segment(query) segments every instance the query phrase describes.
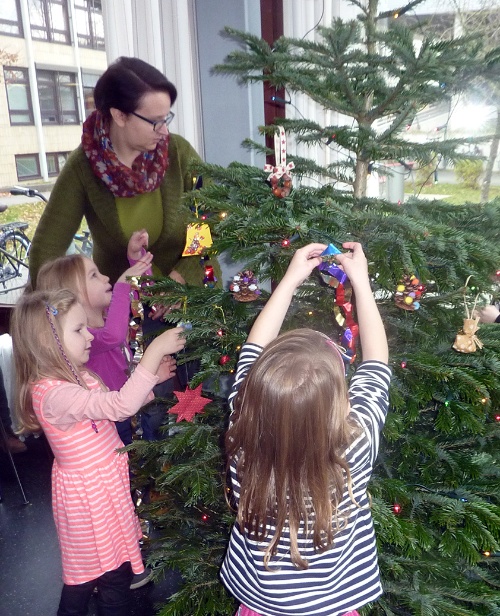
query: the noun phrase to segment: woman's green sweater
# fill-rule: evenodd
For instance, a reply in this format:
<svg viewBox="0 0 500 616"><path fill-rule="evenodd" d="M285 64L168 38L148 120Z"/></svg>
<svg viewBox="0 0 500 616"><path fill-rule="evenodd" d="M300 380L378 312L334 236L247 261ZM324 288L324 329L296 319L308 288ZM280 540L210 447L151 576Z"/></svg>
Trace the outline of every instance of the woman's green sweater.
<svg viewBox="0 0 500 616"><path fill-rule="evenodd" d="M81 145L70 156L57 180L35 233L30 253L30 280L35 281L38 270L45 261L64 255L85 216L93 241L93 258L101 273L108 276L112 284L129 267L127 256L128 239L121 228L114 196L100 179L95 176ZM148 248L153 254L155 264L165 276L175 269L184 277L187 283L201 286L204 274L198 256L181 257L185 242L189 211L182 201L183 194L194 187L189 163L194 159L199 160L199 156L189 143L179 135L171 134L169 145L169 165L160 188L163 211L163 226L157 241ZM214 269L220 277L220 270L214 262Z"/></svg>

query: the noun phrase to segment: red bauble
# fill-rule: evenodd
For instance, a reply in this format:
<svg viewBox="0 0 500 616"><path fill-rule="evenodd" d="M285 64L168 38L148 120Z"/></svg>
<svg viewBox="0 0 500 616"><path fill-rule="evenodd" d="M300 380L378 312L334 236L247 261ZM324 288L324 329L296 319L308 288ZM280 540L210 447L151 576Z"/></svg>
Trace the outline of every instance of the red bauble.
<svg viewBox="0 0 500 616"><path fill-rule="evenodd" d="M222 365L224 365L230 361L231 361L231 357L228 355L222 355L219 360L219 364Z"/></svg>

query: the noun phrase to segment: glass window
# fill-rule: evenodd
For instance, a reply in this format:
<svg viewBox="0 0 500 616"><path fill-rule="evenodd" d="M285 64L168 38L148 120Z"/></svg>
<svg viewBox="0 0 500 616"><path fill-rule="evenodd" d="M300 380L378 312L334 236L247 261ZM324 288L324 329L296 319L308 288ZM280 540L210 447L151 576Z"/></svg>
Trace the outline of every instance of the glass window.
<svg viewBox="0 0 500 616"><path fill-rule="evenodd" d="M85 47L89 47L95 49L104 49L104 28L102 10L102 0L75 0L75 8L78 40L79 44Z"/></svg>
<svg viewBox="0 0 500 616"><path fill-rule="evenodd" d="M59 174L63 167L69 155L69 152L60 152L56 153L47 153L46 156L48 172L48 176L55 176Z"/></svg>
<svg viewBox="0 0 500 616"><path fill-rule="evenodd" d="M41 70L37 72L37 81L41 115L43 124L75 124L79 123L79 119L77 99L77 83L75 74Z"/></svg>
<svg viewBox="0 0 500 616"><path fill-rule="evenodd" d="M28 0L32 38L55 42L69 44L70 42L67 0Z"/></svg>
<svg viewBox="0 0 500 616"><path fill-rule="evenodd" d="M20 17L19 0L2 0L2 10L0 14L0 33L15 36L22 36L22 25Z"/></svg>
<svg viewBox="0 0 500 616"><path fill-rule="evenodd" d="M19 68L10 68L4 67L4 79L7 95L11 125L33 124L33 117L28 76L28 70Z"/></svg>
<svg viewBox="0 0 500 616"><path fill-rule="evenodd" d="M37 81L42 124L58 124L58 118L56 98L57 98L56 92L55 73L47 71L37 71Z"/></svg>
<svg viewBox="0 0 500 616"><path fill-rule="evenodd" d="M28 154L26 155L16 155L15 157L18 180L23 180L40 177L40 173L39 162L38 154Z"/></svg>
<svg viewBox="0 0 500 616"><path fill-rule="evenodd" d="M95 86L99 78L99 75L92 74L88 73L82 73L82 80L84 101L85 113L87 117L94 111L95 107L93 94Z"/></svg>
<svg viewBox="0 0 500 616"><path fill-rule="evenodd" d="M59 86L60 108L62 120L62 124L74 124L78 123L78 115L76 91L76 75L59 73Z"/></svg>

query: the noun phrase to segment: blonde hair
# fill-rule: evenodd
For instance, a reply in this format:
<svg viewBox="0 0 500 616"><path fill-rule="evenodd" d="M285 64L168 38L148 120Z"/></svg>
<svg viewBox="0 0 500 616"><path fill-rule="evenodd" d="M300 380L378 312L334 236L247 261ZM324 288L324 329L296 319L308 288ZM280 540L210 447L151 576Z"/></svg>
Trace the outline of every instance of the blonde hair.
<svg viewBox="0 0 500 616"><path fill-rule="evenodd" d="M241 386L234 402L234 420L226 435L226 448L229 466L232 459L236 460L238 477L241 487L237 519L240 526L250 537L262 542L268 537L268 524L272 521L275 531L266 548L264 559L266 568L276 551L284 526L289 525L292 562L299 568L308 569L307 560L301 556L298 546L298 531L302 523L316 550L323 551L333 546L334 535L347 524L347 513L338 511L346 486L353 502L357 505L353 495L351 477L345 455L347 448L361 432L360 426L349 417L349 406L344 364L338 351L324 334L307 329L298 329L283 334L266 347Z"/></svg>
<svg viewBox="0 0 500 616"><path fill-rule="evenodd" d="M52 378L79 384L85 386L77 368L71 363L62 345L63 335L61 321L78 302L76 294L66 289L52 292L37 291L23 295L14 308L11 323L11 331L16 372L16 388L17 398L15 408L20 433L32 432L40 430L40 425L33 408L31 390L32 384L44 378Z"/></svg>
<svg viewBox="0 0 500 616"><path fill-rule="evenodd" d="M88 303L87 284L86 277L85 262L88 258L78 254L72 254L56 258L43 264L38 273L36 281L36 289L40 291L52 291L63 288L71 290L80 300Z"/></svg>

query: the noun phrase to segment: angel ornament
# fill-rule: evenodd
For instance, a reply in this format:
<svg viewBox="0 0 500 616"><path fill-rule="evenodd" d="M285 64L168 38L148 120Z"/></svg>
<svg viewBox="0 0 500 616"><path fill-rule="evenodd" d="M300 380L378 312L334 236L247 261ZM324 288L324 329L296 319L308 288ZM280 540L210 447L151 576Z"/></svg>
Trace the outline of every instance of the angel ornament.
<svg viewBox="0 0 500 616"><path fill-rule="evenodd" d="M473 313L474 314L477 301L479 295L476 297L472 311L469 311L467 304L465 291L464 293L464 301L466 317L463 322L463 328L456 336L453 348L457 351L463 353L472 353L478 349L483 349L483 344L476 335L479 328L479 316L472 318ZM466 280L466 288L470 277Z"/></svg>

